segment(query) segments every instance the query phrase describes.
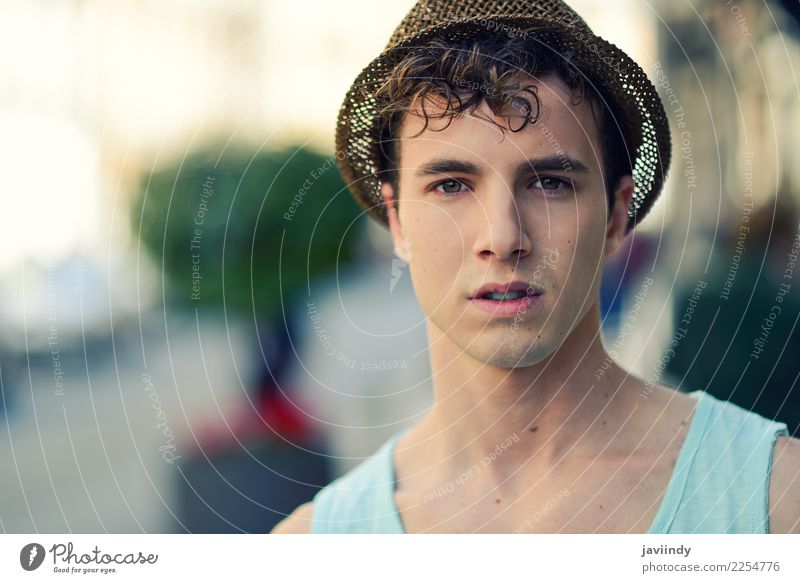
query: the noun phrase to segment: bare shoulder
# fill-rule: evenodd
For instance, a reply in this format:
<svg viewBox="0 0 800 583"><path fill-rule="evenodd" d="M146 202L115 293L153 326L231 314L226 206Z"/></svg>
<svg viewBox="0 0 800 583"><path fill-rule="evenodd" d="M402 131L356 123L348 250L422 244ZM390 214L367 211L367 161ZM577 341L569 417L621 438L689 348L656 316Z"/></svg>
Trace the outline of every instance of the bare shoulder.
<svg viewBox="0 0 800 583"><path fill-rule="evenodd" d="M770 533L800 534L800 440L785 436L781 436L776 439L773 458L773 468L771 474L769 488L769 507Z"/></svg>
<svg viewBox="0 0 800 583"><path fill-rule="evenodd" d="M697 399L688 394L664 385L655 385L648 388L643 381L636 387L639 391L640 402L649 415L653 417L653 422L658 419L665 421L671 427L678 425L687 425L697 404Z"/></svg>
<svg viewBox="0 0 800 583"><path fill-rule="evenodd" d="M274 527L270 534L306 534L310 533L311 522L313 514L313 502L308 502L297 507L290 515L285 518Z"/></svg>

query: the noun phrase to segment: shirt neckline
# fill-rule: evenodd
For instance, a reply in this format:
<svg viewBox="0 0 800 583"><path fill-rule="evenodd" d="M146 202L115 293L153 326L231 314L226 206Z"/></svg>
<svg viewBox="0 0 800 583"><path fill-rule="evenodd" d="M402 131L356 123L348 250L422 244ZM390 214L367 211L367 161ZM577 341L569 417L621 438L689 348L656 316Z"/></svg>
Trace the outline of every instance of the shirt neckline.
<svg viewBox="0 0 800 583"><path fill-rule="evenodd" d="M697 400L686 436L682 445L663 498L652 524L646 534L665 534L674 520L687 483L690 469L707 424L712 397L701 388L686 394ZM386 494L385 507L389 509L388 518L391 523L391 533L407 534L403 525L401 515L394 498L396 477L393 458L396 444L411 428L409 427L397 433L386 442L384 454L384 474L388 476Z"/></svg>

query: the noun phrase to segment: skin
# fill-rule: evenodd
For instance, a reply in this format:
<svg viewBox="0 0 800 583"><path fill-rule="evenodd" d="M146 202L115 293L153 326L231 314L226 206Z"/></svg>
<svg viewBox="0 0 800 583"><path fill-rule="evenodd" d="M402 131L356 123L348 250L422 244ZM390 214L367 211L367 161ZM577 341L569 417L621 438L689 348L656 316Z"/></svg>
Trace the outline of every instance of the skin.
<svg viewBox="0 0 800 583"><path fill-rule="evenodd" d="M616 185L614 211L608 214L598 128L588 102L573 104L567 87L556 77L536 79L542 104L539 122L517 133L504 132L487 119L506 125L483 103L475 113L459 116L444 130L445 120L432 120L422 135L423 119L408 114L401 129L399 182L402 192L398 213L393 204L396 194L387 182L382 189L396 252L409 263L414 288L427 320L435 400L430 412L397 443L394 459L398 484L395 498L406 532L645 532L654 519L691 421L695 400L666 386L650 386L612 362L601 341L599 294L601 268L622 246L634 181L627 175ZM800 532L800 440L778 439L770 495L771 532ZM484 283L513 281L533 282L544 290L537 304L514 319L493 317L476 309L468 299ZM305 503L275 528L274 533L308 532L314 506ZM475 466L482 470L431 505L431 494ZM534 523L523 521L564 490L570 494ZM437 168L438 173L422 172L436 160L457 160L474 168ZM558 159L557 167L533 173L526 160ZM488 465L481 462L512 435L518 440ZM606 371L599 382L594 378L602 366Z"/></svg>

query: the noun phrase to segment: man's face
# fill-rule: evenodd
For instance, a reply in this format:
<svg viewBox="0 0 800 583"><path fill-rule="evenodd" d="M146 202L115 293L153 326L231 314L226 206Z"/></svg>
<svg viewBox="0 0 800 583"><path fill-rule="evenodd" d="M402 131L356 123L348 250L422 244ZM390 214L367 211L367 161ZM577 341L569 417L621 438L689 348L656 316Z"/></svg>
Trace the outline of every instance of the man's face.
<svg viewBox="0 0 800 583"><path fill-rule="evenodd" d="M506 127L507 119L495 117L484 101L473 116L469 111L455 118L445 130L446 120L431 119L423 134L424 119L416 115L406 115L401 130L399 149L399 216L389 204L390 225L395 244L409 262L413 284L420 304L433 325L473 358L490 365L506 368L535 365L557 349L597 301L604 258L615 252L624 235L627 206L634 187L629 176L621 181L613 220L609 221L598 130L587 99L574 106L570 90L556 77L535 80L541 105L537 122L518 132L502 131L484 118L492 119ZM518 281L541 293L526 307L525 300L499 308L505 313L490 313L472 298L482 285ZM384 183L383 194L388 201L394 196L391 186ZM436 105L427 101L425 110L435 115Z"/></svg>

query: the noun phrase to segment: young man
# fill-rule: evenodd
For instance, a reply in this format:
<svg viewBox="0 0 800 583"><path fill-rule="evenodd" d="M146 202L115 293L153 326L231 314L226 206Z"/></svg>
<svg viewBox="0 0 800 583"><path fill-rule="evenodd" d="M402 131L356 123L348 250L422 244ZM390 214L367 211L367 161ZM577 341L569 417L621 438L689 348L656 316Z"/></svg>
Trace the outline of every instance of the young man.
<svg viewBox="0 0 800 583"><path fill-rule="evenodd" d="M281 523L272 532L492 532L497 533L800 532L800 441L788 438L785 424L772 422L698 390L687 394L634 377L610 359L601 341L598 293L603 266L658 197L669 162L670 140L663 105L642 70L621 51L596 37L565 3L549 1L461 3L421 0L397 28L388 48L363 71L348 94L336 127L341 169L358 201L390 230L398 254L409 262L413 284L427 321L436 402L422 422L393 436L370 458L328 486Z"/></svg>

